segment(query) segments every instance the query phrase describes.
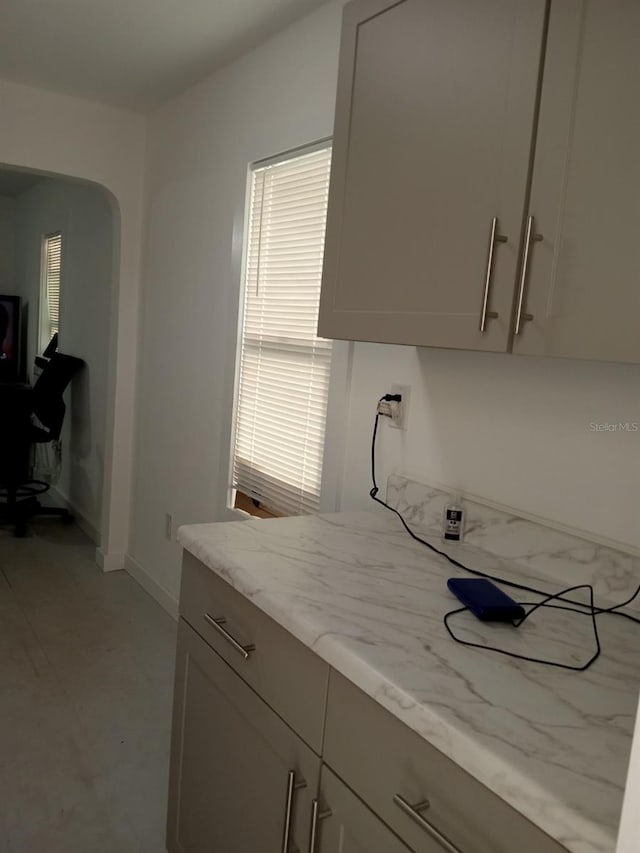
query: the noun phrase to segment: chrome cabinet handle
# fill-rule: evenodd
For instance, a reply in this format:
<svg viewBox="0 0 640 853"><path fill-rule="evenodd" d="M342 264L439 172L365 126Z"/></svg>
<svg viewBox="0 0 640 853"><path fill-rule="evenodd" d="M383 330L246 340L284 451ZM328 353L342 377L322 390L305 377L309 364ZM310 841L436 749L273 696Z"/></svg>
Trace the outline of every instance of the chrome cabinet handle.
<svg viewBox="0 0 640 853"><path fill-rule="evenodd" d="M316 849L317 832L318 824L321 820L331 817L332 813L330 809L326 809L322 811L319 810L319 801L315 798L312 803L312 810L311 827L308 853L315 853Z"/></svg>
<svg viewBox="0 0 640 853"><path fill-rule="evenodd" d="M488 306L492 279L495 244L507 242L508 238L505 236L497 234L498 222L497 217L492 217L485 278L482 304L479 327L480 332L485 332L487 318L495 319L499 317L498 312L488 311Z"/></svg>
<svg viewBox="0 0 640 853"><path fill-rule="evenodd" d="M291 770L288 774L287 790L286 799L284 824L282 848L282 853L289 853L289 843L291 827L291 823L293 810L293 800L295 791L306 787L306 781L302 780L296 782L295 777L295 771Z"/></svg>
<svg viewBox="0 0 640 853"><path fill-rule="evenodd" d="M533 315L527 313L523 313L524 298L525 294L529 260L532 242L538 242L544 239L542 234L534 234L535 221L533 215L528 215L524 243L524 248L518 293L518 298L514 334L519 335L521 330L522 322L533 320Z"/></svg>
<svg viewBox="0 0 640 853"><path fill-rule="evenodd" d="M219 633L245 660L249 659L251 652L255 651L255 645L251 644L243 645L237 640L223 627L226 622L225 617L213 618L209 613L205 613L204 616L205 621Z"/></svg>
<svg viewBox="0 0 640 853"><path fill-rule="evenodd" d="M429 800L425 800L417 804L412 805L403 797L399 793L393 796L393 802L407 815L415 822L435 841L448 853L462 853L462 851L428 821L424 817L421 812L427 810L430 806Z"/></svg>

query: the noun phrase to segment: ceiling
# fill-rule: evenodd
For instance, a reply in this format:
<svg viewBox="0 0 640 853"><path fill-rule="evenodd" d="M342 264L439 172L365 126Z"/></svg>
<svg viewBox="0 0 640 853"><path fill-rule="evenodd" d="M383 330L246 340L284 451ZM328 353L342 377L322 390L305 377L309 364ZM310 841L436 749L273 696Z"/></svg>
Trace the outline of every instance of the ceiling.
<svg viewBox="0 0 640 853"><path fill-rule="evenodd" d="M143 112L152 108L256 45L291 22L323 4L327 0L0 0L0 78L69 94Z"/></svg>
<svg viewBox="0 0 640 853"><path fill-rule="evenodd" d="M4 196L17 197L45 178L41 175L27 172L20 172L4 170L0 169L0 196Z"/></svg>

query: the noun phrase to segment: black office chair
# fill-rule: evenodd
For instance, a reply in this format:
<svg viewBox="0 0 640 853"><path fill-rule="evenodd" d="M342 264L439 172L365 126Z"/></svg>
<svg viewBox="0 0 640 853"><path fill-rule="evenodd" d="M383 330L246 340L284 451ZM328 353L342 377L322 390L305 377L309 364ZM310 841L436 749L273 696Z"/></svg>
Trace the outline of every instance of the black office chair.
<svg viewBox="0 0 640 853"><path fill-rule="evenodd" d="M42 353L42 356L35 356L35 366L43 370L49 362L54 353L57 351L59 334L56 332L52 337L49 343Z"/></svg>
<svg viewBox="0 0 640 853"><path fill-rule="evenodd" d="M16 388L0 421L0 496L5 498L3 522L14 525L14 536L24 537L29 519L36 515L60 516L67 523L73 519L67 509L42 505L37 498L51 489L49 483L31 478L29 461L31 444L58 441L61 432L66 408L63 398L63 393L84 362L77 358L55 352L44 366L33 388Z"/></svg>

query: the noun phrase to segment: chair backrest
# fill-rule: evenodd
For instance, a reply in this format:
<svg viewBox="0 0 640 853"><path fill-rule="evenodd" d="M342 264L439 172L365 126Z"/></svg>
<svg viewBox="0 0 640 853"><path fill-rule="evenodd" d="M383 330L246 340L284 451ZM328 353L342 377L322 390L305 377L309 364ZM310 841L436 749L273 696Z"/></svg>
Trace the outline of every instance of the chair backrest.
<svg viewBox="0 0 640 853"><path fill-rule="evenodd" d="M59 438L66 408L63 399L63 394L73 377L84 364L81 359L55 352L40 374L33 388L33 412L49 433L49 439L53 440Z"/></svg>
<svg viewBox="0 0 640 853"><path fill-rule="evenodd" d="M49 343L44 350L42 354L43 358L50 359L57 350L58 344L58 331L52 337Z"/></svg>

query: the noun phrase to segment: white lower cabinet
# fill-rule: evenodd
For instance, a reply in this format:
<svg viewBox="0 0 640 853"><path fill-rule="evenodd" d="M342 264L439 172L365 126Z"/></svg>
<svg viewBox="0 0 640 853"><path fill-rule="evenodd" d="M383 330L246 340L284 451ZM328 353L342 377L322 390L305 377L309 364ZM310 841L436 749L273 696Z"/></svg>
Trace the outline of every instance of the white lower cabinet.
<svg viewBox="0 0 640 853"><path fill-rule="evenodd" d="M311 804L317 793L320 760L297 736L182 619L179 628L174 708L167 844L170 853L278 853L306 850L311 819Z"/></svg>
<svg viewBox="0 0 640 853"><path fill-rule="evenodd" d="M184 560L178 638L171 754L167 840L168 853L515 853L563 853L564 849L341 675L336 672L251 603L190 556Z"/></svg>

